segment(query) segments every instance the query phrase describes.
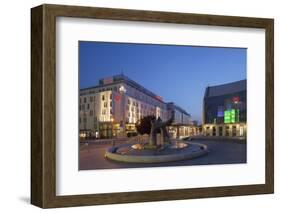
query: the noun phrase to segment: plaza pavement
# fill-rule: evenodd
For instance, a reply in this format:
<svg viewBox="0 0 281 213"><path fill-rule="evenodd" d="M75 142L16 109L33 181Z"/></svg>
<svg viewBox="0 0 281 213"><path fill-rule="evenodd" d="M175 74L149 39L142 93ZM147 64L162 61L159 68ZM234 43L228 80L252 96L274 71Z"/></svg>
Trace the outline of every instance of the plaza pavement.
<svg viewBox="0 0 281 213"><path fill-rule="evenodd" d="M112 146L112 140L105 140L101 142L80 143L79 160L79 170L106 169L129 168L153 167L166 166L177 166L200 165L227 164L246 163L246 149L247 145L245 141L237 140L220 140L214 139L202 140L198 139L191 142L197 142L202 143L208 146L209 152L208 154L194 159L185 160L181 161L164 163L144 164L137 164L117 162L109 160L104 157L105 150ZM116 145L124 142L123 139L115 142Z"/></svg>

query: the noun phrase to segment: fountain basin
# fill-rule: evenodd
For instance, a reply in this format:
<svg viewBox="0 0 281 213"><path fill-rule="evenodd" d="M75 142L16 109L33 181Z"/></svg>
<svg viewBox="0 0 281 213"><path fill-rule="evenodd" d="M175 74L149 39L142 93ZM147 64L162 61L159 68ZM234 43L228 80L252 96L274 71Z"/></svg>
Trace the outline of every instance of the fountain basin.
<svg viewBox="0 0 281 213"><path fill-rule="evenodd" d="M188 142L186 143L171 144L163 149L153 149L155 150L147 149L142 149L138 143L133 144L124 144L114 147L109 148L106 152L105 157L111 160L122 162L131 163L159 163L177 161L195 158L204 155L208 153L208 149L206 145L198 143Z"/></svg>

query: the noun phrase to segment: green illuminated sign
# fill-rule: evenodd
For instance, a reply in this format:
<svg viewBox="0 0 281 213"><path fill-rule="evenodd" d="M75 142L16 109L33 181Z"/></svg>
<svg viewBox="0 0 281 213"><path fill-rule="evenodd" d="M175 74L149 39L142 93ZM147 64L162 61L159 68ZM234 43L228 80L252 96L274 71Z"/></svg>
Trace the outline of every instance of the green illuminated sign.
<svg viewBox="0 0 281 213"><path fill-rule="evenodd" d="M232 110L228 110L224 111L224 123L232 123L239 122L239 110L231 109Z"/></svg>

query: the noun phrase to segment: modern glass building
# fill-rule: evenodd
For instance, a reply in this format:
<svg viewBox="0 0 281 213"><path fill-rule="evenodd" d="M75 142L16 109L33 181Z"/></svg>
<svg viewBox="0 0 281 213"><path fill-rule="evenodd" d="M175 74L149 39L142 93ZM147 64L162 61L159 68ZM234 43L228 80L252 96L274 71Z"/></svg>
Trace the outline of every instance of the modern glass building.
<svg viewBox="0 0 281 213"><path fill-rule="evenodd" d="M247 110L247 80L241 80L239 81L233 82L225 84L213 86L209 86L206 88L203 103L203 124L202 128L204 136L213 136L236 137L246 137Z"/></svg>

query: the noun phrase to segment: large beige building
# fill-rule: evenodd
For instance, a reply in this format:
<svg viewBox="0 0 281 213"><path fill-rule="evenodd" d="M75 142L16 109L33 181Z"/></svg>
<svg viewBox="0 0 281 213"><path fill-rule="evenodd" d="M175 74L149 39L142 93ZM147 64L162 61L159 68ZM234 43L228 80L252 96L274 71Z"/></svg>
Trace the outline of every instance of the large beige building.
<svg viewBox="0 0 281 213"><path fill-rule="evenodd" d="M80 136L84 136L100 138L105 138L125 135L130 132L136 132L135 125L138 120L147 115L152 115L159 117L163 120L169 119L173 111L175 113L173 124L177 125L176 131L180 131L180 127L190 125L190 116L188 113L172 103L165 103L160 96L157 95L122 74L110 77L99 80L99 85L93 87L82 89L80 91L80 101L79 105L80 115ZM178 132L175 136L179 136Z"/></svg>

